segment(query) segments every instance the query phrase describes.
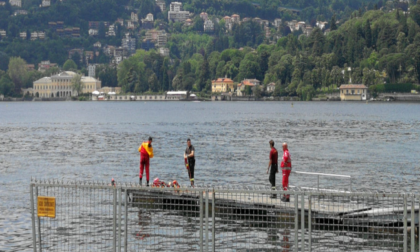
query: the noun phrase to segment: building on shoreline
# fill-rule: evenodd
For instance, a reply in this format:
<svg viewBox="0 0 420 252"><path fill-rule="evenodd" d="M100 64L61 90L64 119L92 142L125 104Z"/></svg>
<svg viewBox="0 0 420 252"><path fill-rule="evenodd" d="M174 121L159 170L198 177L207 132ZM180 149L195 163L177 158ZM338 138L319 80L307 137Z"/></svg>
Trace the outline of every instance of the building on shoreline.
<svg viewBox="0 0 420 252"><path fill-rule="evenodd" d="M44 77L38 80L33 83L32 95L38 97L68 97L75 96L77 92L74 91L72 87L71 81L76 74L77 73L69 71L65 71L50 77ZM82 93L90 93L101 88L101 82L93 77L82 76L81 80L83 84L83 88Z"/></svg>
<svg viewBox="0 0 420 252"><path fill-rule="evenodd" d="M213 80L212 83L212 93L232 92L234 91L234 83L232 79L228 78L224 77L226 78L218 78L217 80Z"/></svg>
<svg viewBox="0 0 420 252"><path fill-rule="evenodd" d="M365 85L359 84L347 84L345 85L341 85L340 88L340 95L341 101L359 101L366 100L367 98L367 88Z"/></svg>
<svg viewBox="0 0 420 252"><path fill-rule="evenodd" d="M104 86L106 87L103 87L97 90L98 92L106 94L115 93L115 95L117 95L121 93L121 87L110 87Z"/></svg>
<svg viewBox="0 0 420 252"><path fill-rule="evenodd" d="M252 93L253 93L255 88L259 88L260 86L260 81L256 79L244 79L242 82L237 85L237 96L243 96L247 94L245 94L246 88L247 86L251 88Z"/></svg>

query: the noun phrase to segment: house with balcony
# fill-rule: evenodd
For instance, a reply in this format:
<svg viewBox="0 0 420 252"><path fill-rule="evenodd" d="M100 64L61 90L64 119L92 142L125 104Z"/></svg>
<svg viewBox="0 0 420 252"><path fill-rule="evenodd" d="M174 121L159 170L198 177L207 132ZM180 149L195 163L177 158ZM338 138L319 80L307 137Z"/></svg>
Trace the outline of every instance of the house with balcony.
<svg viewBox="0 0 420 252"><path fill-rule="evenodd" d="M224 77L226 78L219 78L217 79L212 81L212 93L216 93L233 92L234 90L234 83L232 79L228 78Z"/></svg>
<svg viewBox="0 0 420 252"><path fill-rule="evenodd" d="M344 84L340 86L340 97L342 101L359 101L366 100L367 98L367 89L368 89L365 85L361 84Z"/></svg>

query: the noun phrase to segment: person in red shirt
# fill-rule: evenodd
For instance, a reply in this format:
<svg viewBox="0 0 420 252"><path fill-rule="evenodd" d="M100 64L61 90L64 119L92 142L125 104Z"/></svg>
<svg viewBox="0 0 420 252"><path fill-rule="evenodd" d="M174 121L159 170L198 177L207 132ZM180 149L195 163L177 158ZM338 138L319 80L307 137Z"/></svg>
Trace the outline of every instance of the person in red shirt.
<svg viewBox="0 0 420 252"><path fill-rule="evenodd" d="M149 162L150 158L153 158L153 152L152 141L152 137L149 137L148 142L143 142L141 146L140 146L138 150L140 153L140 168L139 181L140 185L142 184L142 180L144 171L144 167L146 171L147 186L149 186Z"/></svg>
<svg viewBox="0 0 420 252"><path fill-rule="evenodd" d="M283 190L286 191L288 190L289 178L289 176L291 172L292 167L291 158L288 150L288 146L287 143L283 143L283 156L281 164L283 178L282 180ZM284 202L290 202L290 195L285 195L280 199Z"/></svg>
<svg viewBox="0 0 420 252"><path fill-rule="evenodd" d="M275 141L271 140L269 142L271 149L269 157L270 160L268 166L267 171L267 175L271 166L271 168L269 178L269 182L270 182L272 186L272 190L276 190L275 180L276 178L276 173L278 173L278 153L276 149L275 147L274 149L274 142ZM269 198L276 198L277 196L278 195L274 194Z"/></svg>

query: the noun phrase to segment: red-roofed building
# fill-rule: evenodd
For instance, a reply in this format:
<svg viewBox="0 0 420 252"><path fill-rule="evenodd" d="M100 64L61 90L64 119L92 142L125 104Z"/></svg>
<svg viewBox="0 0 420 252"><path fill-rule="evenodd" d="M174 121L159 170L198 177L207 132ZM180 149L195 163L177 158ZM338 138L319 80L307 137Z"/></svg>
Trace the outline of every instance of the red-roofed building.
<svg viewBox="0 0 420 252"><path fill-rule="evenodd" d="M212 83L212 93L232 92L234 91L234 81L229 78L218 78L217 80L213 80Z"/></svg>
<svg viewBox="0 0 420 252"><path fill-rule="evenodd" d="M245 94L245 90L248 85L250 87L252 91L256 88L260 88L260 81L256 79L245 79L240 83L238 84L237 89L237 96L244 96Z"/></svg>

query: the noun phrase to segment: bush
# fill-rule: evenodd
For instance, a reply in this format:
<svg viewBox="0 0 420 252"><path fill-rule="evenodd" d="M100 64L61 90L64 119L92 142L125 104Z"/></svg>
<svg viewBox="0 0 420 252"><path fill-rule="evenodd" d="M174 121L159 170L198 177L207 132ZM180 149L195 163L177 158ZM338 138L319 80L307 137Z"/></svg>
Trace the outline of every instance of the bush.
<svg viewBox="0 0 420 252"><path fill-rule="evenodd" d="M398 92L399 93L410 93L413 88L414 90L415 86L413 84L409 83L406 83L402 84L377 84L369 87L369 91L371 94L378 93Z"/></svg>

